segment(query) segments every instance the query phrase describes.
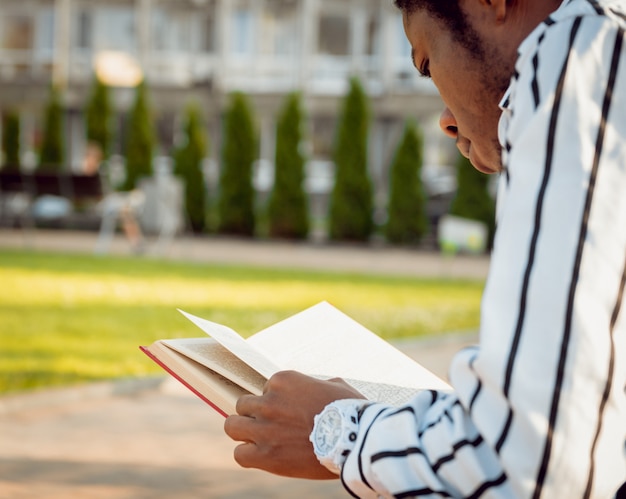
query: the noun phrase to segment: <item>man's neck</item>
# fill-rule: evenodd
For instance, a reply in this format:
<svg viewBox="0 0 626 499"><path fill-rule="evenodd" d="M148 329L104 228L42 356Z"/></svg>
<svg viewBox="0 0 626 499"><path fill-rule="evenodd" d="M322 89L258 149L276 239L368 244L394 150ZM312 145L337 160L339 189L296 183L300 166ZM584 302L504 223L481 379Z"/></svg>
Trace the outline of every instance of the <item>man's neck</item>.
<svg viewBox="0 0 626 499"><path fill-rule="evenodd" d="M519 0L511 5L507 14L510 18L508 25L509 40L516 49L523 40L552 13L558 9L565 0Z"/></svg>
<svg viewBox="0 0 626 499"><path fill-rule="evenodd" d="M565 0L523 0L519 3L526 7L523 9L528 13L530 22L533 26L537 26L562 5Z"/></svg>

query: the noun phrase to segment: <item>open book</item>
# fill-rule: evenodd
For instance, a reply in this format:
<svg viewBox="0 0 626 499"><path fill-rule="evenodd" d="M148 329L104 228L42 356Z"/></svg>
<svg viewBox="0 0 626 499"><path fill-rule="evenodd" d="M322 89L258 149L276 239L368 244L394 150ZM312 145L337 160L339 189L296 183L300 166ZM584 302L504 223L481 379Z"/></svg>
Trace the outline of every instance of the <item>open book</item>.
<svg viewBox="0 0 626 499"><path fill-rule="evenodd" d="M275 373L283 370L294 370L320 378L341 377L369 399L394 405L404 403L419 391L425 389L450 390L449 385L400 351L328 303L322 302L263 330L245 339L230 328L180 311L206 333L209 337L159 340L141 350L225 417L234 413L237 399L246 392L261 396L265 382Z"/></svg>

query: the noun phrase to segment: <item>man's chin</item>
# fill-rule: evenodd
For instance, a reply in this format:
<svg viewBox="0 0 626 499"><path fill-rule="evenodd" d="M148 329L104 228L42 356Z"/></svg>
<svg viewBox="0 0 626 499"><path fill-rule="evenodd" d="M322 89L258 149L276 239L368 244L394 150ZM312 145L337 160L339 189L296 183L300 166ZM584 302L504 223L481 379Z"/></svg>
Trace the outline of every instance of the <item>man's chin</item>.
<svg viewBox="0 0 626 499"><path fill-rule="evenodd" d="M487 174L492 174L499 173L502 169L501 163L493 164L488 164L482 161L470 153L469 156L467 156L470 162L475 169L482 173Z"/></svg>
<svg viewBox="0 0 626 499"><path fill-rule="evenodd" d="M471 162L474 168L480 172L486 174L493 174L501 172L501 168L497 168L487 166L480 164L476 164L473 162Z"/></svg>

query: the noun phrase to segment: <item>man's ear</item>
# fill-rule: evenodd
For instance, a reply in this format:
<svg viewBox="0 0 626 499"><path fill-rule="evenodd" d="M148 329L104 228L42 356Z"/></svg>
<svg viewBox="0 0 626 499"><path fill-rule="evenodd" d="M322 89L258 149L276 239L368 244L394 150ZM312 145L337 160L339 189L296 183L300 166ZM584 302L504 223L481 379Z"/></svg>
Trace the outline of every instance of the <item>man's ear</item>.
<svg viewBox="0 0 626 499"><path fill-rule="evenodd" d="M503 22L506 18L507 13L508 9L508 0L477 0L480 5L491 13L491 17L499 24Z"/></svg>

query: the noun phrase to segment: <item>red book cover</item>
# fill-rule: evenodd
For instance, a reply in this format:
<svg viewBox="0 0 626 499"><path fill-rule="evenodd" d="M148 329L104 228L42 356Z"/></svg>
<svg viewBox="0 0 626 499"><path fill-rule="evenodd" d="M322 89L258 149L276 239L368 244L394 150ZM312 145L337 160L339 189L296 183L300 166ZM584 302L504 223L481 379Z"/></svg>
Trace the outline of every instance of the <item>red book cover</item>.
<svg viewBox="0 0 626 499"><path fill-rule="evenodd" d="M147 347L143 346L139 346L140 350L144 353L162 368L185 386L225 418L229 416L221 409L213 403L184 380L176 373L169 368L149 351Z"/></svg>

